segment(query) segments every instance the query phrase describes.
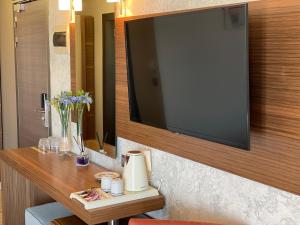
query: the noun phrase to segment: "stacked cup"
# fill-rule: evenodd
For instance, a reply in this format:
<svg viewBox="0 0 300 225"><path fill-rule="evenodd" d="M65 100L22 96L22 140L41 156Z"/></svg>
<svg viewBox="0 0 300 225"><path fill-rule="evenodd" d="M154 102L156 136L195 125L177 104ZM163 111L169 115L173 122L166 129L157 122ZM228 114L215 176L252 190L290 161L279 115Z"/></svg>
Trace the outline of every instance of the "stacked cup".
<svg viewBox="0 0 300 225"><path fill-rule="evenodd" d="M118 196L123 194L123 180L119 178L114 178L114 179L110 176L103 176L101 179L101 189L106 192L110 192L112 196Z"/></svg>

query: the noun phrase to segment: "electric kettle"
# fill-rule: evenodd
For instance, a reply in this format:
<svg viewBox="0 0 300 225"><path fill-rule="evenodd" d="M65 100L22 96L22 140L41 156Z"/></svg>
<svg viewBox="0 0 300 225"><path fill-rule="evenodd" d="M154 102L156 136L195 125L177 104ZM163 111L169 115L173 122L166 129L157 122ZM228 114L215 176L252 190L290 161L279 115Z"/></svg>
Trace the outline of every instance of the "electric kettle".
<svg viewBox="0 0 300 225"><path fill-rule="evenodd" d="M146 166L145 157L142 151L129 151L126 155L126 160L123 173L123 177L126 191L132 191L134 192L139 191L143 191L148 189L148 181L147 170Z"/></svg>

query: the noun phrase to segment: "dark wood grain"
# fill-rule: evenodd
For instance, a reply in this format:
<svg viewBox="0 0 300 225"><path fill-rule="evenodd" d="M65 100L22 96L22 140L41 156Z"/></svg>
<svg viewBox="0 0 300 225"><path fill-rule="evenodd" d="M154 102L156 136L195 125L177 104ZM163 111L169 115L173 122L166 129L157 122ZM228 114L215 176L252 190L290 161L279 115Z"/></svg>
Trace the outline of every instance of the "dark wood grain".
<svg viewBox="0 0 300 225"><path fill-rule="evenodd" d="M153 197L110 206L103 207L91 210L85 210L82 204L69 198L70 194L74 192L92 187L99 187L99 183L94 178L94 174L106 170L92 163L87 167L82 168L76 167L74 157L62 157L54 153L44 154L38 152L30 148L23 149L9 150L0 152L1 166L14 171L24 177L42 191L55 200L61 203L74 214L88 224L95 224L139 214L150 211L161 209L164 204L164 200L162 196ZM19 201L23 208L32 206L21 199L27 199L27 193L16 187L16 192L21 193L15 196L16 201ZM11 217L19 217L24 218L24 210L22 213L18 212L12 214L11 211L3 211L5 221L11 221ZM3 176L1 182L11 184L9 176L5 176L4 172L1 170ZM10 190L10 188L1 190L4 197ZM6 222L5 225L24 225L18 222L14 223ZM3 201L4 209L8 201ZM24 194L23 198L19 196ZM21 182L21 187L24 182Z"/></svg>
<svg viewBox="0 0 300 225"><path fill-rule="evenodd" d="M124 21L140 18L150 17L153 15L145 15L138 17L118 18L116 22L116 85L117 95L116 99L117 111L117 135L124 138L140 143L205 164L266 184L294 193L300 194L300 86L300 2L296 0L266 0L249 3L250 49L251 134L251 151L247 152L231 147L199 139L136 123L130 121L129 116L126 55L125 50Z"/></svg>
<svg viewBox="0 0 300 225"><path fill-rule="evenodd" d="M44 127L44 123L41 118L45 114L38 111L41 109L41 94L44 93L50 94L50 77L49 48L48 9L49 5L48 0L42 0L40 1L31 1L26 4L26 10L23 11L15 12L15 17L17 21L17 26L15 26L15 36L18 41L15 50L16 74L16 83L15 90L17 94L17 118L18 126L17 128L18 146L23 147L35 145L38 143L40 138L49 136L49 128ZM10 101L8 104L12 104Z"/></svg>
<svg viewBox="0 0 300 225"><path fill-rule="evenodd" d="M76 93L77 89L77 80L76 65L77 67L76 60L76 55L77 57L76 50L76 24L74 23L70 23L69 26L70 52L70 73L71 87L71 91L74 93ZM77 121L77 116L76 112L72 111L71 114L71 121L76 123Z"/></svg>
<svg viewBox="0 0 300 225"><path fill-rule="evenodd" d="M81 62L82 70L82 78L81 76L82 87L81 87L84 91L89 92L93 99L95 99L95 62L94 55L95 51L94 28L94 16L85 16L81 15L81 25L82 33L81 38L82 44L81 42L82 50L82 64ZM90 110L88 111L86 110L83 116L83 136L84 140L91 139L95 137L96 130L95 125L95 104L91 104Z"/></svg>
<svg viewBox="0 0 300 225"><path fill-rule="evenodd" d="M71 91L75 93L77 90L76 86L77 88L76 70L76 31L76 27L75 23L70 23L69 26L70 50L70 72L71 78L70 76L71 82Z"/></svg>
<svg viewBox="0 0 300 225"><path fill-rule="evenodd" d="M86 225L86 223L85 223L77 217L75 216L70 216L68 217L67 217L56 219L50 223L52 224L50 225ZM133 218L137 218L150 219L150 217L143 214L141 214L133 217L123 218L118 221L118 224L121 225L128 225L130 219ZM97 224L100 225L108 225L108 223L100 223L102 224Z"/></svg>
<svg viewBox="0 0 300 225"><path fill-rule="evenodd" d="M25 209L32 206L47 203L55 201L47 195L34 185L31 181L27 179L11 167L5 163L1 163L1 173L3 177L1 184L2 197L2 224L9 225L16 225L25 223L24 219L24 215ZM21 216L14 216L16 215L23 215Z"/></svg>
<svg viewBox="0 0 300 225"><path fill-rule="evenodd" d="M55 220L51 222L51 225L86 225L86 223L85 223L77 217L75 216L70 216L68 217L55 219Z"/></svg>

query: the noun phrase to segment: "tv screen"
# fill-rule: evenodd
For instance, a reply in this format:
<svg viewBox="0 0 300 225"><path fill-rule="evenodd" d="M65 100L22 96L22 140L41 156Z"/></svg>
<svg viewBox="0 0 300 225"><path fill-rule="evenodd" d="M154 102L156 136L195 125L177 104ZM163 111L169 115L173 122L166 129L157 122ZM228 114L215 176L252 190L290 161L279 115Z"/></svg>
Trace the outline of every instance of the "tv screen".
<svg viewBox="0 0 300 225"><path fill-rule="evenodd" d="M249 104L248 34L248 27L247 4L238 6L162 16L133 20L125 22L128 74L130 117L132 121L207 140L248 150L250 145Z"/></svg>

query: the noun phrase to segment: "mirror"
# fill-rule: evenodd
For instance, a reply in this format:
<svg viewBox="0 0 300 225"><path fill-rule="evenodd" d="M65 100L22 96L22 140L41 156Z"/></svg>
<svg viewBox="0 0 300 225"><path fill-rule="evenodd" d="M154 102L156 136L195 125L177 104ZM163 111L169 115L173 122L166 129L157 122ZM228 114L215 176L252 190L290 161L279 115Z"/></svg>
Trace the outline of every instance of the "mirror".
<svg viewBox="0 0 300 225"><path fill-rule="evenodd" d="M115 56L114 23L114 15L115 5L111 3L107 3L106 0L83 0L83 10L80 12L75 12L75 23L70 24L70 48L71 70L71 83L72 91L76 93L79 89L90 93L93 99L93 103L89 111L85 110L82 124L83 138L87 147L96 151L101 150L100 146L103 141L104 145L103 150L109 157L116 158L115 114ZM72 121L76 122L76 115L72 114Z"/></svg>

